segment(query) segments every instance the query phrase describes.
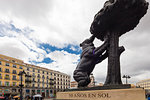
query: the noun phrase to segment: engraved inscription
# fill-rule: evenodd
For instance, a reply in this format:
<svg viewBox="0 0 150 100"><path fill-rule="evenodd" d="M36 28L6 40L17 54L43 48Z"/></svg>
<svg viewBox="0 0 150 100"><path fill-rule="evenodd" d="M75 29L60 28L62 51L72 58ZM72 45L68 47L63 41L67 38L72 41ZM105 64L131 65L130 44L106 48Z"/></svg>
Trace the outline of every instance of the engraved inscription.
<svg viewBox="0 0 150 100"><path fill-rule="evenodd" d="M69 98L111 98L111 96L107 93L75 93L73 94L69 94Z"/></svg>

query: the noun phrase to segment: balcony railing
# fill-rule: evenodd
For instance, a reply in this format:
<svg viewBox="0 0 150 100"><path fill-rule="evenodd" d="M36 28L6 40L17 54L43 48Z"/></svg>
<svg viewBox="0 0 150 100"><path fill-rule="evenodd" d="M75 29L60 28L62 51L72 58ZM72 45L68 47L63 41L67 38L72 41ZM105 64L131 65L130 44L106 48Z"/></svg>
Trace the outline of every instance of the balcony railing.
<svg viewBox="0 0 150 100"><path fill-rule="evenodd" d="M5 78L6 80L10 80L10 78Z"/></svg>
<svg viewBox="0 0 150 100"><path fill-rule="evenodd" d="M32 77L36 77L34 74Z"/></svg>
<svg viewBox="0 0 150 100"><path fill-rule="evenodd" d="M15 78L11 79L14 80L18 80Z"/></svg>
<svg viewBox="0 0 150 100"><path fill-rule="evenodd" d="M27 83L31 83L32 81L28 79L26 79L25 82Z"/></svg>
<svg viewBox="0 0 150 100"><path fill-rule="evenodd" d="M54 85L54 83L52 82L48 83L51 85Z"/></svg>
<svg viewBox="0 0 150 100"><path fill-rule="evenodd" d="M5 73L11 73L9 71L5 71Z"/></svg>
<svg viewBox="0 0 150 100"><path fill-rule="evenodd" d="M54 79L50 78L51 81L54 81Z"/></svg>
<svg viewBox="0 0 150 100"><path fill-rule="evenodd" d="M12 72L12 74L17 74L17 72Z"/></svg>

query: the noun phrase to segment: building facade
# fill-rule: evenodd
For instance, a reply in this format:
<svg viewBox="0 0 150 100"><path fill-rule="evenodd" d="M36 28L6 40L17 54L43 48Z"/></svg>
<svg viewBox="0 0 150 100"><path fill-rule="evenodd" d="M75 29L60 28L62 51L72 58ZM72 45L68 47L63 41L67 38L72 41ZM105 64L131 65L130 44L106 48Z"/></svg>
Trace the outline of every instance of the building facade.
<svg viewBox="0 0 150 100"><path fill-rule="evenodd" d="M11 93L11 95L15 95L19 93L20 89L19 88L19 84L21 83L20 76L18 74L23 71L23 61L18 59L13 58L2 55L0 55L0 94L4 94L9 96ZM25 82L23 79L22 83L24 84ZM24 75L23 78L24 80Z"/></svg>
<svg viewBox="0 0 150 100"><path fill-rule="evenodd" d="M95 85L95 79L92 73L91 72L90 77L91 81L88 86L89 87L94 87ZM78 83L76 81L72 81L70 87L71 88L77 88L78 87Z"/></svg>
<svg viewBox="0 0 150 100"><path fill-rule="evenodd" d="M72 81L70 87L71 89L76 88L78 87L78 83L76 81Z"/></svg>
<svg viewBox="0 0 150 100"><path fill-rule="evenodd" d="M146 80L142 80L136 83L136 87L141 87L145 89L146 91L146 97L150 97L150 79L144 79Z"/></svg>
<svg viewBox="0 0 150 100"><path fill-rule="evenodd" d="M94 87L95 85L95 78L93 74L91 72L90 77L91 81L89 85L87 86L90 87Z"/></svg>
<svg viewBox="0 0 150 100"><path fill-rule="evenodd" d="M70 88L70 76L66 74L56 71L45 68L44 68L37 66L29 64L25 64L24 69L27 74L28 75L32 77L25 77L25 86L24 91L26 92L25 95L26 96L30 94L31 95L40 94L44 97L49 97L50 94L56 94L56 92L60 91L64 91L65 89Z"/></svg>
<svg viewBox="0 0 150 100"><path fill-rule="evenodd" d="M139 87L143 87L145 89L149 89L150 91L150 79L144 79L146 80L142 80L136 83L136 86Z"/></svg>
<svg viewBox="0 0 150 100"><path fill-rule="evenodd" d="M44 97L48 97L52 94L56 94L56 92L60 91L64 91L65 89L70 88L70 76L64 73L63 73L45 68L29 64L25 63L21 60L6 56L2 55L0 55L0 94L8 95L15 95L19 94L20 90L21 78L18 74L24 71L26 73L21 77L23 77L22 84L24 85L23 90L23 97L30 96L32 96L36 94L40 94Z"/></svg>

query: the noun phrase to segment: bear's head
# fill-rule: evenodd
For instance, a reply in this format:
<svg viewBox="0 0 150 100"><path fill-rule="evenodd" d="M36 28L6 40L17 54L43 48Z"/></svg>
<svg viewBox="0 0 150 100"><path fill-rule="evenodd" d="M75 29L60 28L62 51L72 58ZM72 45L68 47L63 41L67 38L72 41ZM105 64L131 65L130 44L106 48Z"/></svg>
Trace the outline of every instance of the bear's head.
<svg viewBox="0 0 150 100"><path fill-rule="evenodd" d="M80 45L80 47L85 47L94 46L93 42L95 38L96 37L92 36L90 38L83 41Z"/></svg>

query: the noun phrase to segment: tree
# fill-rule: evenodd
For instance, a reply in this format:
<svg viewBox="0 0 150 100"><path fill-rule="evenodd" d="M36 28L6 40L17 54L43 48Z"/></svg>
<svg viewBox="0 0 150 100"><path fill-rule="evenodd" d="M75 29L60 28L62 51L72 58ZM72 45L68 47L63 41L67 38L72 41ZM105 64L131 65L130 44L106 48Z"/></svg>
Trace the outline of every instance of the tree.
<svg viewBox="0 0 150 100"><path fill-rule="evenodd" d="M114 85L118 84L122 84L121 78L120 67L120 62L119 45L119 37L129 31L134 29L137 25L142 17L146 14L148 7L148 3L144 0L108 0L110 1L106 1L103 8L95 15L94 20L91 26L90 31L94 36L103 41L108 38L110 46L107 48L108 52L108 68L107 77L105 83L105 85L109 85L110 84Z"/></svg>

